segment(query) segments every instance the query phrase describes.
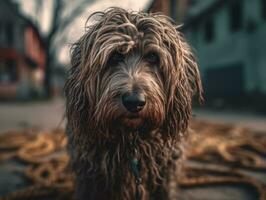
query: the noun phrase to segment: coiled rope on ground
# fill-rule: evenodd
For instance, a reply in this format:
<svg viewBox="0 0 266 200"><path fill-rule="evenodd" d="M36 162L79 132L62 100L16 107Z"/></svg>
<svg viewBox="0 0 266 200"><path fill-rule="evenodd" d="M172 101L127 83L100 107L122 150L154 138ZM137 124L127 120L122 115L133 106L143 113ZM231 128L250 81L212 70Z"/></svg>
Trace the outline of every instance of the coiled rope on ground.
<svg viewBox="0 0 266 200"><path fill-rule="evenodd" d="M185 163L182 176L177 180L180 186L185 188L208 185L231 184L244 184L253 187L258 193L260 200L266 200L266 186L262 181L250 176L244 172L244 170L261 171L265 174L266 168L266 164L264 159L266 156L266 132L257 132L233 125L227 124L218 124L197 120L192 122L191 127L193 131L188 138L186 146L186 155L189 161ZM39 132L33 129L20 132L16 131L8 132L0 134L0 164L12 160L25 164L26 166L23 170L13 171L20 173L30 184L24 188L14 191L0 198L0 200L45 199L74 199L73 194L75 181L73 175L70 171L68 166L69 158L66 152L66 147L67 141L63 130L56 130L49 132Z"/></svg>

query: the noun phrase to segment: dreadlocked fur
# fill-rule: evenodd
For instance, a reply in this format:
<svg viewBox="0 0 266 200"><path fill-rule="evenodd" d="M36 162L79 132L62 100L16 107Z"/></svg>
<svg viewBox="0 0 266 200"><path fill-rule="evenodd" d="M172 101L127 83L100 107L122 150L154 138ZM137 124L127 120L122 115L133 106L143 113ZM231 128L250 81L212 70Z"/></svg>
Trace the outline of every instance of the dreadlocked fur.
<svg viewBox="0 0 266 200"><path fill-rule="evenodd" d="M192 97L197 92L201 100L202 88L198 68L194 57L189 47L173 21L165 15L130 12L120 8L111 8L103 12L98 12L92 15L94 22L87 30L85 34L74 44L72 48L70 73L65 86L67 127L69 146L73 168L77 176L77 186L76 191L78 199L98 199L129 200L135 198L136 190L141 190L141 199L175 199L176 181L178 164L176 159L180 156L181 148L181 138L186 133L191 113ZM121 103L121 95L135 90L143 92L147 98L145 107L138 114L137 119L129 118L130 114ZM130 169L129 162L134 150L138 150L139 168L142 184L136 187L134 175Z"/></svg>

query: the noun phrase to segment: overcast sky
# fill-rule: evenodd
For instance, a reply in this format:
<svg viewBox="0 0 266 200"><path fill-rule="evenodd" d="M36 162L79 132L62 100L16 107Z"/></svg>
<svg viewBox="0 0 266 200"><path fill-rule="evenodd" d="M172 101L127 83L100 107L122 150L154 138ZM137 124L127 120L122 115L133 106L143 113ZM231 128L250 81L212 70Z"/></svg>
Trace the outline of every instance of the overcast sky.
<svg viewBox="0 0 266 200"><path fill-rule="evenodd" d="M84 30L86 20L90 14L96 11L100 11L112 6L118 6L127 9L136 11L143 10L151 3L151 0L95 0L85 8L81 16L77 17L75 21L71 25L68 31L68 36L69 36L67 41L60 52L59 56L59 60L64 63L68 62L69 54L69 48L70 44L77 40L84 33L85 29ZM38 12L42 20L41 31L45 33L49 28L49 24L50 20L49 19L51 15L52 3L53 0L44 0L44 8L42 12ZM35 2L39 0L14 0L20 2L22 11L33 19L33 21L36 16ZM73 2L76 0L69 0L69 2Z"/></svg>

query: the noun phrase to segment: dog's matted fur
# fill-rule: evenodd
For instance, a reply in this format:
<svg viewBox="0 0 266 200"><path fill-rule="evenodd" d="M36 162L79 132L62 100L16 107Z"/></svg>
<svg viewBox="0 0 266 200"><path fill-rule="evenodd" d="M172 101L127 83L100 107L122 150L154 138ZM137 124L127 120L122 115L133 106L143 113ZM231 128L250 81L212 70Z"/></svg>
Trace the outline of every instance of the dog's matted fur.
<svg viewBox="0 0 266 200"><path fill-rule="evenodd" d="M192 97L197 92L201 98L202 89L199 72L193 54L173 21L165 15L130 12L120 8L111 8L103 12L98 12L92 15L94 22L83 36L73 45L72 52L70 74L65 86L66 104L67 128L72 165L77 177L76 192L78 199L109 199L113 200L146 199L175 199L176 183L178 172L177 158L180 157L182 136L186 134L191 112Z"/></svg>

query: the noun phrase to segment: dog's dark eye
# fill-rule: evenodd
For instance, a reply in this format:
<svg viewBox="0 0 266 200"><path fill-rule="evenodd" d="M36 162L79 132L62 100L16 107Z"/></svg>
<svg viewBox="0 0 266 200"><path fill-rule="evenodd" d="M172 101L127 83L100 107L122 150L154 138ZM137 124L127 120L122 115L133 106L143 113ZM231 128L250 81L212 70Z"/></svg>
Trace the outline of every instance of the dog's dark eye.
<svg viewBox="0 0 266 200"><path fill-rule="evenodd" d="M108 61L109 64L113 65L118 64L118 63L123 61L125 57L124 55L118 52L113 52L115 53L112 53Z"/></svg>
<svg viewBox="0 0 266 200"><path fill-rule="evenodd" d="M158 55L156 53L152 52L153 53L148 53L144 58L146 61L152 64L158 64L160 60Z"/></svg>

